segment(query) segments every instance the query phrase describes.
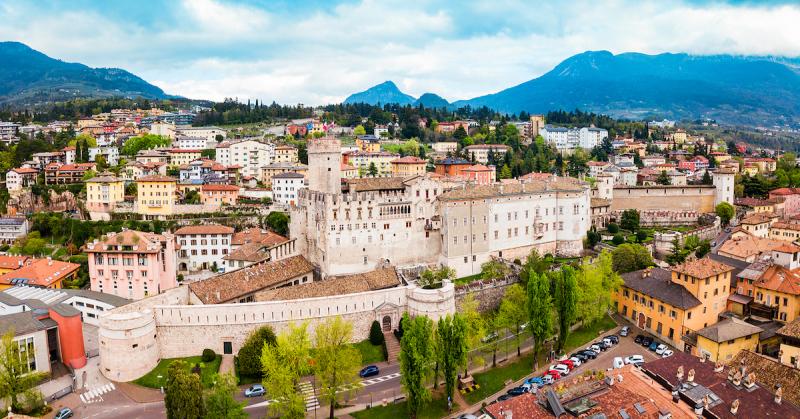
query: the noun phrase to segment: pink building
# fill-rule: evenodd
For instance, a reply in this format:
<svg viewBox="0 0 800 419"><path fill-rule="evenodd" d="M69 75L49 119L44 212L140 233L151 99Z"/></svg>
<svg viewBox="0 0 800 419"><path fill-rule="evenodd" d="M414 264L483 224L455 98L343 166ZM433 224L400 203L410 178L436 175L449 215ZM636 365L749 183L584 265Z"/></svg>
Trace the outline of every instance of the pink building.
<svg viewBox="0 0 800 419"><path fill-rule="evenodd" d="M772 190L769 193L769 199L779 200L784 203L783 212L784 217L792 217L800 213L800 188L791 188L785 187Z"/></svg>
<svg viewBox="0 0 800 419"><path fill-rule="evenodd" d="M135 300L158 294L166 290L177 286L176 269L177 246L174 236L168 233L162 235L131 230L124 230L119 233L112 233L85 246L85 251L88 255L90 281L92 290Z"/></svg>
<svg viewBox="0 0 800 419"><path fill-rule="evenodd" d="M494 166L487 166L480 164L476 164L467 168L462 171L462 176L469 180L475 181L479 185L489 185L494 183L496 179L496 171Z"/></svg>

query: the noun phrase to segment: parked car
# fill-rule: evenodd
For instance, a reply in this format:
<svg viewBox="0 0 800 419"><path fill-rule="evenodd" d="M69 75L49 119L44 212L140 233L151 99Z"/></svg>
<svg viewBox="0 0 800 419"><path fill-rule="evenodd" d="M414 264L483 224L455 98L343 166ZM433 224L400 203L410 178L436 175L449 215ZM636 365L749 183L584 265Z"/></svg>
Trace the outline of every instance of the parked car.
<svg viewBox="0 0 800 419"><path fill-rule="evenodd" d="M623 360L622 357L615 357L613 360L613 367L616 368L621 368L625 365Z"/></svg>
<svg viewBox="0 0 800 419"><path fill-rule="evenodd" d="M572 361L575 366L578 367L584 363L577 357L572 357L568 360Z"/></svg>
<svg viewBox="0 0 800 419"><path fill-rule="evenodd" d="M493 332L485 336L481 339L482 343L487 343L495 340L499 337L498 334Z"/></svg>
<svg viewBox="0 0 800 419"><path fill-rule="evenodd" d="M577 352L570 355L570 359L576 358L582 363L584 363L588 361L588 356L580 352Z"/></svg>
<svg viewBox="0 0 800 419"><path fill-rule="evenodd" d="M642 346L647 347L648 347L653 343L654 339L650 337L645 336L642 340L641 343Z"/></svg>
<svg viewBox="0 0 800 419"><path fill-rule="evenodd" d="M607 347L604 342L600 341L592 344L591 348L594 350L595 347L599 349L598 352L603 351L604 351L608 348Z"/></svg>
<svg viewBox="0 0 800 419"><path fill-rule="evenodd" d="M613 345L613 344L610 340L604 339L596 343L599 346L604 350L611 348Z"/></svg>
<svg viewBox="0 0 800 419"><path fill-rule="evenodd" d="M593 351L595 354L599 354L602 350L602 349L599 345L593 344L588 347L587 346L587 350Z"/></svg>
<svg viewBox="0 0 800 419"><path fill-rule="evenodd" d="M528 392L524 387L520 386L521 387L516 387L509 390L508 390L507 394L514 396L518 396Z"/></svg>
<svg viewBox="0 0 800 419"><path fill-rule="evenodd" d="M612 340L610 341L614 344L618 344L619 342L619 337L615 335L608 335L610 336L606 336L605 339Z"/></svg>
<svg viewBox="0 0 800 419"><path fill-rule="evenodd" d="M472 414L463 414L459 416L458 419L478 419L478 417Z"/></svg>
<svg viewBox="0 0 800 419"><path fill-rule="evenodd" d="M578 366L572 361L568 359L566 359L559 361L560 366L561 365L566 365L569 369L570 371L576 367Z"/></svg>
<svg viewBox="0 0 800 419"><path fill-rule="evenodd" d="M554 383L556 378L553 376L549 374L546 374L541 377L541 378L543 385L550 385Z"/></svg>
<svg viewBox="0 0 800 419"><path fill-rule="evenodd" d="M373 365L369 365L360 370L359 375L360 377L364 378L374 376L379 374L379 369L377 366Z"/></svg>
<svg viewBox="0 0 800 419"><path fill-rule="evenodd" d="M629 335L630 328L629 326L624 326L620 331L619 335L625 337Z"/></svg>
<svg viewBox="0 0 800 419"><path fill-rule="evenodd" d="M642 342L645 337L644 335L640 334L639 334L635 337L634 342L637 344L642 344Z"/></svg>
<svg viewBox="0 0 800 419"><path fill-rule="evenodd" d="M54 417L54 419L65 419L69 418L73 416L73 412L70 408L66 407L64 407L59 410Z"/></svg>
<svg viewBox="0 0 800 419"><path fill-rule="evenodd" d="M661 354L662 358L666 358L671 356L673 355L673 351L669 349L667 349Z"/></svg>
<svg viewBox="0 0 800 419"><path fill-rule="evenodd" d="M659 342L654 340L649 346L649 350L655 352L660 344Z"/></svg>
<svg viewBox="0 0 800 419"><path fill-rule="evenodd" d="M563 364L560 364L556 365L551 365L549 369L551 371L556 371L561 375L559 376L564 376L568 375L570 370L569 367Z"/></svg>
<svg viewBox="0 0 800 419"><path fill-rule="evenodd" d="M659 344L656 349L656 354L661 355L668 349L667 345L663 344Z"/></svg>
<svg viewBox="0 0 800 419"><path fill-rule="evenodd" d="M557 380L561 378L561 373L557 370L553 369L551 369L547 371L546 370L546 374L552 377L553 380Z"/></svg>
<svg viewBox="0 0 800 419"><path fill-rule="evenodd" d="M266 392L265 391L264 387L260 384L255 384L246 389L244 393L245 397L255 397L264 396Z"/></svg>
<svg viewBox="0 0 800 419"><path fill-rule="evenodd" d="M584 355L588 358L590 359L594 359L596 358L598 354L596 351L590 349L586 349L579 352L580 353Z"/></svg>
<svg viewBox="0 0 800 419"><path fill-rule="evenodd" d="M544 378L542 377L531 377L526 380L524 384L533 386L534 385L540 388L544 386L545 385Z"/></svg>
<svg viewBox="0 0 800 419"><path fill-rule="evenodd" d="M624 361L625 364L640 364L644 363L644 357L641 355L633 355L625 358Z"/></svg>
<svg viewBox="0 0 800 419"><path fill-rule="evenodd" d="M496 401L499 402L503 401L508 400L515 397L509 394L504 394L500 396L499 396Z"/></svg>

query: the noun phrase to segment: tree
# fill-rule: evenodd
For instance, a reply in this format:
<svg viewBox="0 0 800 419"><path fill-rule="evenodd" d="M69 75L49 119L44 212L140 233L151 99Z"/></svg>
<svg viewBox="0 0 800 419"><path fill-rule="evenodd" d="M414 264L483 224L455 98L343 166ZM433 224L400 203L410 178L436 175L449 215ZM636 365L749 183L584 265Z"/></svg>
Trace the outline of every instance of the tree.
<svg viewBox="0 0 800 419"><path fill-rule="evenodd" d="M456 387L456 380L459 368L464 367L467 362L468 349L467 340L467 324L462 315L455 313L452 317L448 315L439 319L438 324L436 329L437 351L441 361L445 383L445 393L451 401Z"/></svg>
<svg viewBox="0 0 800 419"><path fill-rule="evenodd" d="M710 175L708 170L705 170L701 182L704 185L709 185L713 184L713 181Z"/></svg>
<svg viewBox="0 0 800 419"><path fill-rule="evenodd" d="M667 172L662 170L658 177L657 178L656 183L660 185L670 185L671 181L668 175L667 176Z"/></svg>
<svg viewBox="0 0 800 419"><path fill-rule="evenodd" d="M273 211L268 214L265 221L268 228L280 235L286 236L288 233L289 216L282 212Z"/></svg>
<svg viewBox="0 0 800 419"><path fill-rule="evenodd" d="M715 208L716 215L719 216L723 224L724 225L728 225L730 221L735 215L735 208L730 203L726 202L720 202Z"/></svg>
<svg viewBox="0 0 800 419"><path fill-rule="evenodd" d="M34 359L35 353L29 347L21 351L19 346L19 342L14 341L14 330L12 329L3 335L0 341L0 395L11 407L13 412L20 412L22 409L19 399L19 395L28 392L36 386L48 374L40 371L31 371L29 365L36 360Z"/></svg>
<svg viewBox="0 0 800 419"><path fill-rule="evenodd" d="M704 240L700 242L695 251L695 254L698 259L702 258L711 251L711 248L710 243L708 240Z"/></svg>
<svg viewBox="0 0 800 419"><path fill-rule="evenodd" d="M338 316L329 319L315 328L315 344L316 352L314 372L320 387L320 395L323 402L329 403L329 418L334 419L334 409L340 397L354 393L359 379L358 372L362 361L360 352L349 344L352 338L352 324Z"/></svg>
<svg viewBox="0 0 800 419"><path fill-rule="evenodd" d="M366 135L366 130L363 125L359 125L355 127L353 131L353 135L357 136L361 136Z"/></svg>
<svg viewBox="0 0 800 419"><path fill-rule="evenodd" d="M206 398L206 417L211 418L219 418L244 419L250 417L244 410L245 402L237 402L233 396L238 390L236 383L236 377L231 373L215 375L213 388Z"/></svg>
<svg viewBox="0 0 800 419"><path fill-rule="evenodd" d="M576 273L576 319L585 323L590 323L601 318L612 306L611 293L622 285L622 278L613 270L612 253L605 249L595 259L587 258L583 259L579 268Z"/></svg>
<svg viewBox="0 0 800 419"><path fill-rule="evenodd" d="M540 256L536 249L532 249L528 256L521 272L520 279L523 285L527 284L530 275L534 273L541 274L549 271L553 263L552 258L548 256Z"/></svg>
<svg viewBox="0 0 800 419"><path fill-rule="evenodd" d="M424 381L431 374L431 359L433 355L431 351L432 322L427 316L417 316L412 319L405 313L402 320L404 333L400 343L400 362L401 382L406 395L410 417L415 418L423 404L431 400L431 394Z"/></svg>
<svg viewBox="0 0 800 419"><path fill-rule="evenodd" d="M481 340L485 333L485 320L479 311L479 302L475 299L473 294L467 294L461 305L461 311L466 329L466 345L470 350L478 348L482 344ZM464 377L468 376L468 368L470 361L475 365L482 365L484 361L483 356L477 355L470 360L469 357L464 367Z"/></svg>
<svg viewBox="0 0 800 419"><path fill-rule="evenodd" d="M500 261L496 260L491 260L486 262L481 265L481 277L484 279L498 279L503 278L510 273L510 268L504 263Z"/></svg>
<svg viewBox="0 0 800 419"><path fill-rule="evenodd" d="M370 343L374 346L383 345L385 340L382 329L380 323L376 320L374 320L371 325L369 336Z"/></svg>
<svg viewBox="0 0 800 419"><path fill-rule="evenodd" d="M456 278L456 273L454 269L446 266L441 267L432 269L427 269L421 273L418 283L421 287L426 289L439 288L445 280L452 281Z"/></svg>
<svg viewBox="0 0 800 419"><path fill-rule="evenodd" d="M617 246L618 246L624 243L625 241L625 237L621 234L617 233L619 234L614 235L612 239L612 243Z"/></svg>
<svg viewBox="0 0 800 419"><path fill-rule="evenodd" d="M251 333L237 354L237 366L240 375L255 377L262 374L261 358L262 348L266 345L275 345L277 341L276 336L270 326L262 326Z"/></svg>
<svg viewBox="0 0 800 419"><path fill-rule="evenodd" d="M534 345L533 355L534 369L538 368L538 355L545 340L551 336L553 331L553 324L552 313L553 307L552 298L550 292L550 281L546 274L542 274L530 273L527 286L527 302L529 325L530 331L533 337Z"/></svg>
<svg viewBox="0 0 800 419"><path fill-rule="evenodd" d="M500 171L499 178L502 179L509 179L513 177L511 170L509 166L504 164L501 169Z"/></svg>
<svg viewBox="0 0 800 419"><path fill-rule="evenodd" d="M631 231L635 231L639 229L640 223L640 215L638 210L634 209L626 209L622 214L621 219L620 226L624 229Z"/></svg>
<svg viewBox="0 0 800 419"><path fill-rule="evenodd" d="M652 256L644 246L637 244L626 243L618 246L612 253L612 264L614 271L621 273L626 273L646 268L653 265L653 261Z"/></svg>
<svg viewBox="0 0 800 419"><path fill-rule="evenodd" d="M144 134L146 135L129 138L124 144L119 154L130 156L136 155L139 151L144 150L152 149L160 147L166 147L170 145L172 141L170 138L162 136L150 134Z"/></svg>
<svg viewBox="0 0 800 419"><path fill-rule="evenodd" d="M369 166L367 171L369 176L373 176L373 177L378 175L378 170L374 162L370 162Z"/></svg>
<svg viewBox="0 0 800 419"><path fill-rule="evenodd" d="M187 363L182 360L176 360L170 364L167 373L167 380L165 388L165 396L164 400L168 419L190 419L204 417L204 406L202 396L203 390L199 375L189 372Z"/></svg>
<svg viewBox="0 0 800 419"><path fill-rule="evenodd" d="M183 200L185 204L199 204L201 199L200 200L200 195L197 190L190 190L186 192L186 193Z"/></svg>
<svg viewBox="0 0 800 419"><path fill-rule="evenodd" d="M295 419L305 418L306 409L305 400L302 394L297 389L300 377L310 372L310 343L307 333L307 322L300 325L290 324L287 330L278 336L276 345L264 345L262 350L261 361L263 376L262 383L267 392L273 400L269 405L269 410L277 416Z"/></svg>
<svg viewBox="0 0 800 419"><path fill-rule="evenodd" d="M560 273L556 273L555 290L555 296L554 301L559 323L559 331L557 343L557 352L561 352L569 335L571 326L574 322L576 318L576 301L577 285L575 277L576 275L574 269L569 266L564 266Z"/></svg>
<svg viewBox="0 0 800 419"><path fill-rule="evenodd" d="M641 230L640 230L636 232L636 239L638 243L642 243L647 239L648 235L645 231Z"/></svg>
<svg viewBox="0 0 800 419"><path fill-rule="evenodd" d="M513 284L506 289L505 293L500 305L497 316L503 328L513 333L517 349L518 357L521 353L521 344L523 340L523 326L526 322L528 318L527 306L527 297L525 291L521 285L517 284Z"/></svg>
<svg viewBox="0 0 800 419"><path fill-rule="evenodd" d="M615 234L619 232L619 225L615 223L609 223L607 226L608 233Z"/></svg>

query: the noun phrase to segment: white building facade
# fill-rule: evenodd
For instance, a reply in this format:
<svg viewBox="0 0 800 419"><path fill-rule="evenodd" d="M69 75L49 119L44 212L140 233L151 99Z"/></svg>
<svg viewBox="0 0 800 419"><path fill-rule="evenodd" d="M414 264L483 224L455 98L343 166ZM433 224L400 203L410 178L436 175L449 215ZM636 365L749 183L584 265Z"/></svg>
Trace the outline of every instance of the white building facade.
<svg viewBox="0 0 800 419"><path fill-rule="evenodd" d="M298 195L301 189L305 188L305 176L301 174L293 172L286 172L272 176L272 181L273 200L276 204L284 206L290 206L297 205L298 201Z"/></svg>
<svg viewBox="0 0 800 419"><path fill-rule="evenodd" d="M229 166L237 165L241 167L240 172L241 176L251 176L260 180L261 168L271 164L275 154L275 145L255 140L246 140L238 142L220 144L216 148L215 160L222 165Z"/></svg>
<svg viewBox="0 0 800 419"><path fill-rule="evenodd" d="M178 255L177 259L178 263L177 267L179 272L205 270L225 267L223 257L229 254L231 250L231 241L234 229L230 227L214 224L208 225L199 225L183 227L175 231L176 240L179 245Z"/></svg>

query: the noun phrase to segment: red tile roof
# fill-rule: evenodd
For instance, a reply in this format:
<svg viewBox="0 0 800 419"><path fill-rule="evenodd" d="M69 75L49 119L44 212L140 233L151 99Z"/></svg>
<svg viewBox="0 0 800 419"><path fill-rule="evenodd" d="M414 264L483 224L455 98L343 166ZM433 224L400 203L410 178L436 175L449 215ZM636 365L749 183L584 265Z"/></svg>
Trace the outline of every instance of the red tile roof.
<svg viewBox="0 0 800 419"><path fill-rule="evenodd" d="M214 184L206 184L201 186L201 191L230 191L228 192L237 191L237 193L240 189L239 187L234 185Z"/></svg>
<svg viewBox="0 0 800 419"><path fill-rule="evenodd" d="M0 269L16 269L24 265L30 258L26 256L1 255L0 255Z"/></svg>
<svg viewBox="0 0 800 419"><path fill-rule="evenodd" d="M15 280L25 280L27 285L36 285L45 287L49 287L60 280L68 277L78 270L81 265L78 264L48 259L37 259L20 268L0 276L0 284L9 285L13 284Z"/></svg>
<svg viewBox="0 0 800 419"><path fill-rule="evenodd" d="M289 239L283 236L268 230L264 230L257 228L252 228L235 233L231 241L232 245L242 245L248 243L258 243L270 246L288 241Z"/></svg>
<svg viewBox="0 0 800 419"><path fill-rule="evenodd" d="M206 224L204 225L196 225L186 226L182 227L175 231L174 235L202 234L234 234L234 228L217 224Z"/></svg>

